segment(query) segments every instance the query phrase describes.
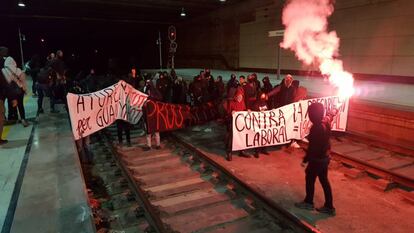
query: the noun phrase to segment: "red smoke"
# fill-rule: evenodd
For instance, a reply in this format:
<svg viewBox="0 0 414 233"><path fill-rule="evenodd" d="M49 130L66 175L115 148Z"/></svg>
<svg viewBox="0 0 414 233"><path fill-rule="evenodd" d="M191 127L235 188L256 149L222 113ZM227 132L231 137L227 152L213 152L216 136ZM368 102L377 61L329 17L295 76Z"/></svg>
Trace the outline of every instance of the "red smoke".
<svg viewBox="0 0 414 233"><path fill-rule="evenodd" d="M290 0L283 10L282 21L286 28L283 41L281 47L292 50L301 61L307 65L317 65L321 73L328 76L331 83L338 88L338 95L342 97L350 97L353 93L353 79L352 74L343 70L343 65L341 60L337 59L340 41L335 31L328 32L328 22L327 18L333 13L334 8L331 0Z"/></svg>

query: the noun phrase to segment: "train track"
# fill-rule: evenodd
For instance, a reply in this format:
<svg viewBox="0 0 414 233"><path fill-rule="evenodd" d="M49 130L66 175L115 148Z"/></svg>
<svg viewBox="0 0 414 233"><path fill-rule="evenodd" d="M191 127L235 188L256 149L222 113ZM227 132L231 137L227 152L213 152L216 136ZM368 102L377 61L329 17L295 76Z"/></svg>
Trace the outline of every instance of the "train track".
<svg viewBox="0 0 414 233"><path fill-rule="evenodd" d="M111 150L115 160L129 185L132 189L141 207L153 230L160 233L169 232L235 232L239 233L294 232L320 232L316 229L280 207L274 202L256 191L247 184L233 175L219 164L210 159L200 151L176 137L170 135L164 142L161 150L153 149L144 153L140 147L127 148L111 146ZM108 143L110 145L116 130L108 128L107 133ZM139 136L138 143L143 143L144 138Z"/></svg>
<svg viewBox="0 0 414 233"><path fill-rule="evenodd" d="M111 152L110 144L100 141L98 141L91 144L90 147L94 155L94 161L93 165L86 165L82 166L83 172L87 186L90 191L88 193L93 212L97 232L120 233L136 233L151 232L151 226L140 205L136 200L131 187L123 176L121 171L114 160L115 156Z"/></svg>

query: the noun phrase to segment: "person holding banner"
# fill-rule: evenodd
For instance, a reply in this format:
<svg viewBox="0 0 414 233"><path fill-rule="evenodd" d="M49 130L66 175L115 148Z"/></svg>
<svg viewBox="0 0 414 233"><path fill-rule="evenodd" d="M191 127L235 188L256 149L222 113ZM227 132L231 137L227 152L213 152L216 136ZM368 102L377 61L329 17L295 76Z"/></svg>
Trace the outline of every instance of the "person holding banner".
<svg viewBox="0 0 414 233"><path fill-rule="evenodd" d="M274 99L272 108L278 108L292 103L296 100L298 101L296 97L298 88L299 88L299 81L293 79L293 75L287 74L285 78L281 81L281 83L268 93L268 97L272 99ZM291 141L290 147L297 149L301 148L300 147L298 143L294 140Z"/></svg>
<svg viewBox="0 0 414 233"><path fill-rule="evenodd" d="M248 76L248 80L246 85L244 86L243 87L245 94L245 101L246 107L248 110L252 110L255 103L257 99L258 91L258 87L257 83L253 74L252 74Z"/></svg>
<svg viewBox="0 0 414 233"><path fill-rule="evenodd" d="M269 110L268 107L267 103L268 99L267 95L265 93L261 93L259 96L258 100L256 100L253 106L253 111L257 111L260 112ZM266 147L256 147L255 150L254 156L255 158L259 158L259 154L261 153L266 155L270 155L269 154L266 149Z"/></svg>
<svg viewBox="0 0 414 233"><path fill-rule="evenodd" d="M148 95L148 97L147 101L150 100L160 101L162 100L162 96L160 92L158 90L153 84L152 79L151 81L150 79L146 81L146 85L144 88L144 93ZM160 148L161 150L160 141L160 133L158 132L152 133L148 133L148 130L147 133L146 138L147 144L143 149L144 151L148 151L151 149L152 145L152 136L154 136L155 137L156 145L155 149L159 150ZM147 109L146 108L146 104L144 104L143 109L144 113ZM146 116L145 112L143 115Z"/></svg>
<svg viewBox="0 0 414 233"><path fill-rule="evenodd" d="M246 109L245 103L244 100L244 91L242 87L238 86L236 90L233 98L228 100L226 108L227 108L227 114L226 123L227 127L226 140L226 159L229 161L233 160L232 159L232 142L233 138L232 136L233 132L232 123L232 118L233 112L240 111L245 111ZM246 154L245 154L243 150L239 151L239 156L249 158L250 156Z"/></svg>
<svg viewBox="0 0 414 233"><path fill-rule="evenodd" d="M335 110L327 114L324 118L324 106L320 103L314 103L309 106L308 110L309 118L313 125L308 136L309 144L308 149L302 163L303 167L307 162L308 164L305 171L306 175L306 196L303 202L295 203L296 207L303 209L313 210L314 208L313 200L314 196L314 187L317 176L318 177L323 189L325 198L325 202L324 206L320 208L315 208L318 212L335 215L335 209L333 206L332 190L328 178L328 167L330 160L329 154L330 146L330 139L331 125L333 118L339 111Z"/></svg>

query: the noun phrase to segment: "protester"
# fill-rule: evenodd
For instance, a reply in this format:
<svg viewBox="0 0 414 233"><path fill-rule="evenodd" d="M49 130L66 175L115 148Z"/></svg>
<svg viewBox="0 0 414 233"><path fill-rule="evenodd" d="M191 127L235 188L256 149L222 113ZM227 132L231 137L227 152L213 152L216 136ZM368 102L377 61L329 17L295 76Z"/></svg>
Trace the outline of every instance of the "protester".
<svg viewBox="0 0 414 233"><path fill-rule="evenodd" d="M322 213L326 213L331 215L335 215L335 209L333 205L333 201L331 187L328 178L328 167L330 160L329 152L330 148L330 141L331 123L334 117L337 113L336 109L332 113L328 113L324 118L324 106L320 103L313 103L308 108L309 119L313 124L308 135L309 145L302 163L303 167L307 162L306 173L306 196L303 202L296 203L295 206L302 209L314 210L313 200L314 196L314 185L317 177L318 177L323 189L325 198L325 202L324 206L320 208L316 208L316 210Z"/></svg>
<svg viewBox="0 0 414 233"><path fill-rule="evenodd" d="M50 67L46 66L42 68L41 68L37 77L37 86L38 100L37 102L38 108L37 110L38 114L44 113L43 104L43 99L46 95L50 97L50 106L51 108L54 104L54 99L52 95L51 94L50 87L52 84L52 79L51 74L52 70Z"/></svg>
<svg viewBox="0 0 414 233"><path fill-rule="evenodd" d="M163 98L162 97L161 93L154 86L152 80L146 80L146 85L144 89L144 94L145 92L148 96L147 102L149 100L159 101ZM149 133L147 132L146 138L147 144L142 150L147 151L151 149L152 145L152 138L154 135L156 143L155 149L159 150L160 148L161 150L160 139L160 134L159 132ZM144 104L143 108L144 114L144 118L145 116L146 108L146 104Z"/></svg>
<svg viewBox="0 0 414 233"><path fill-rule="evenodd" d="M261 89L261 86L260 81L259 81L256 73L252 73L254 74L251 74L251 76L256 85L255 84L256 88L256 92L259 93Z"/></svg>
<svg viewBox="0 0 414 233"><path fill-rule="evenodd" d="M190 85L190 93L192 101L194 106L198 106L202 104L203 103L206 96L206 90L207 89L203 88L202 77L201 75L194 77L193 81Z"/></svg>
<svg viewBox="0 0 414 233"><path fill-rule="evenodd" d="M170 92L170 82L168 78L168 72L167 74L166 72L159 75L159 79L156 82L156 87L158 91L162 94L162 98L161 101L166 102L168 102L168 96Z"/></svg>
<svg viewBox="0 0 414 233"><path fill-rule="evenodd" d="M298 87L298 85L293 85L294 78L293 80L293 78L289 73L282 81L280 85L280 90L277 98L279 107L281 107L294 102L296 91Z"/></svg>
<svg viewBox="0 0 414 233"><path fill-rule="evenodd" d="M3 129L5 121L5 108L4 104L5 100L8 96L9 92L9 85L3 73L4 65L5 61L5 57L7 57L8 53L8 48L4 47L0 47L0 145L2 145L8 143L8 140L2 138ZM18 105L16 100L12 100L14 106Z"/></svg>
<svg viewBox="0 0 414 233"><path fill-rule="evenodd" d="M32 92L33 96L37 96L37 76L40 71L41 66L40 61L40 59L38 55L34 55L26 65L25 70L26 74L31 76L32 80Z"/></svg>
<svg viewBox="0 0 414 233"><path fill-rule="evenodd" d="M93 153L90 149L90 135L86 136L84 136L79 139L75 141L80 159L83 164L92 164L93 162ZM71 93L78 94L83 94L88 93L87 89L83 80L75 80L71 89L70 90Z"/></svg>
<svg viewBox="0 0 414 233"><path fill-rule="evenodd" d="M230 80L228 84L227 85L227 92L226 94L227 100L231 100L233 99L236 92L239 87L241 87L241 86L238 80L236 79L235 78L231 83Z"/></svg>
<svg viewBox="0 0 414 233"><path fill-rule="evenodd" d="M237 76L235 74L231 74L231 76L229 80L226 85L226 94L228 98L232 98L234 94L233 92L231 96L230 97L229 92L230 88L234 87L235 82L236 83L240 83L237 80Z"/></svg>
<svg viewBox="0 0 414 233"><path fill-rule="evenodd" d="M27 88L26 79L25 73L19 68L18 68L16 63L14 59L10 56L4 58L4 63L2 71L4 76L6 80L9 84L9 91L10 91L9 95L8 108L9 112L8 117L9 121L15 122L18 120L18 116L17 111L18 111L20 116L22 125L25 127L29 126L29 124L26 120L25 115L24 100L24 96L27 92ZM17 106L13 106L12 100L17 99Z"/></svg>
<svg viewBox="0 0 414 233"><path fill-rule="evenodd" d="M59 99L60 100L65 104L66 107L66 103L67 85L66 87L67 82L65 73L66 71L66 66L63 60L63 51L59 50L58 50L56 54L56 58L52 60L51 65L52 70L53 68L52 82L53 80L51 87L51 94L50 98L52 99L51 104L51 113L58 113L59 111L55 109L55 105Z"/></svg>
<svg viewBox="0 0 414 233"><path fill-rule="evenodd" d="M267 103L268 99L266 94L265 93L261 93L259 96L259 98L255 101L254 106L252 110L260 112L269 110L268 107ZM266 147L258 147L260 148L255 148L254 158L259 158L259 154L261 153L266 155L270 155L269 154L266 149Z"/></svg>
<svg viewBox="0 0 414 233"><path fill-rule="evenodd" d="M262 79L263 87L261 89L262 92L267 94L268 93L273 89L272 84L271 85L270 80L268 76L266 76Z"/></svg>
<svg viewBox="0 0 414 233"><path fill-rule="evenodd" d="M248 78L247 84L244 86L243 87L245 95L245 101L246 107L248 110L252 110L257 99L258 91L257 83L254 75L249 75Z"/></svg>
<svg viewBox="0 0 414 233"><path fill-rule="evenodd" d="M239 75L239 82L242 87L243 87L247 84L245 76L241 75L240 77Z"/></svg>
<svg viewBox="0 0 414 233"><path fill-rule="evenodd" d="M46 67L50 67L54 61L56 57L55 53L51 53L47 56L46 61L45 67L46 65Z"/></svg>
<svg viewBox="0 0 414 233"><path fill-rule="evenodd" d="M123 132L125 132L127 146L130 147L131 147L131 143L130 134L131 124L123 120L116 120L117 130L118 141L118 145L121 146L123 145Z"/></svg>
<svg viewBox="0 0 414 233"><path fill-rule="evenodd" d="M266 94L266 95L272 91L273 87L268 76L265 76L262 80L263 85L261 89L261 92ZM272 109L276 100L275 96L269 97L267 95L267 107L270 109Z"/></svg>
<svg viewBox="0 0 414 233"><path fill-rule="evenodd" d="M221 75L217 76L216 80L215 81L215 91L217 92L216 95L220 101L222 99L225 93L225 88L223 80Z"/></svg>
<svg viewBox="0 0 414 233"><path fill-rule="evenodd" d="M292 76L289 73L281 82L278 86L274 87L273 90L268 93L268 98L272 100L271 103L272 104L271 108L277 108L282 107L291 103L295 102L297 92L299 85L299 81L294 80ZM290 146L297 149L300 148L299 144L294 140L293 139L290 145Z"/></svg>
<svg viewBox="0 0 414 233"><path fill-rule="evenodd" d="M233 160L232 159L232 149L233 129L232 118L233 112L240 111L245 111L246 109L244 98L244 93L243 88L239 87L236 89L234 97L230 100L227 101L226 111L227 109L226 123L227 129L226 138L225 143L226 141L226 159L229 161ZM250 156L244 153L244 151L239 151L239 156L242 157L250 157Z"/></svg>
<svg viewBox="0 0 414 233"><path fill-rule="evenodd" d="M172 102L176 104L186 104L186 101L187 85L185 81L184 82L182 77L177 77L174 82L172 88Z"/></svg>
<svg viewBox="0 0 414 233"><path fill-rule="evenodd" d="M123 145L123 133L125 133L127 147L131 147L130 130L132 127L132 125L128 122L124 120L116 120L117 132L118 141L118 145L121 146ZM131 85L132 85L133 80L130 73L130 75L128 76L124 76L123 75L122 80Z"/></svg>
<svg viewBox="0 0 414 233"><path fill-rule="evenodd" d="M207 85L207 95L206 102L213 101L211 102L215 102L218 98L219 97L218 95L217 86L215 84L214 76L210 75L206 77Z"/></svg>

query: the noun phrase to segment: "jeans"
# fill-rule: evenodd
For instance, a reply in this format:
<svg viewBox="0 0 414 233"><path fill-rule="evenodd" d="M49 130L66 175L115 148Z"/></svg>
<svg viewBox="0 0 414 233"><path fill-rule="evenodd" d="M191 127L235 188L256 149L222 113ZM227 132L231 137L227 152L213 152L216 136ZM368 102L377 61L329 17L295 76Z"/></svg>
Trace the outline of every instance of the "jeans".
<svg viewBox="0 0 414 233"><path fill-rule="evenodd" d="M324 206L328 208L333 208L333 200L331 188L328 178L328 170L329 160L325 161L310 161L306 169L306 196L304 201L309 204L313 204L314 192L314 187L317 176L318 177L323 189L324 194L325 198L325 202Z"/></svg>
<svg viewBox="0 0 414 233"><path fill-rule="evenodd" d="M54 107L55 101L51 94L49 85L47 84L42 84L38 83L37 85L38 103L38 110L43 109L43 98L46 96L50 96L50 104L51 110L54 110Z"/></svg>
<svg viewBox="0 0 414 233"><path fill-rule="evenodd" d="M82 163L92 163L93 161L93 155L91 151L89 146L90 142L90 138L91 137L87 136L75 141L77 142L76 143L79 155Z"/></svg>
<svg viewBox="0 0 414 233"><path fill-rule="evenodd" d="M15 107L12 106L12 101L8 101L8 119L11 120L18 120L18 117L17 112L19 112L20 118L21 120L25 120L26 119L25 117L24 98L24 94L20 94L22 95L17 96L17 106Z"/></svg>
<svg viewBox="0 0 414 233"><path fill-rule="evenodd" d="M147 134L146 137L147 142L147 146L150 147L152 146L152 139L151 139L153 135L155 136L156 146L160 146L160 136L159 132L154 132L156 133Z"/></svg>
<svg viewBox="0 0 414 233"><path fill-rule="evenodd" d="M131 143L130 138L130 127L131 127L130 123L126 122L122 120L118 120L116 121L117 127L117 134L119 143L122 143L123 139L122 135L124 130L126 137L126 139L127 143Z"/></svg>

